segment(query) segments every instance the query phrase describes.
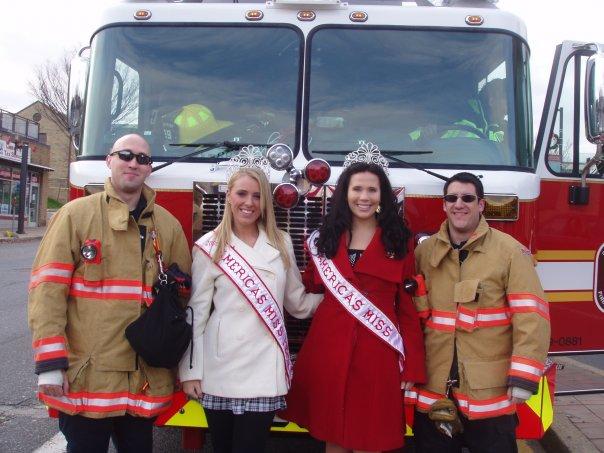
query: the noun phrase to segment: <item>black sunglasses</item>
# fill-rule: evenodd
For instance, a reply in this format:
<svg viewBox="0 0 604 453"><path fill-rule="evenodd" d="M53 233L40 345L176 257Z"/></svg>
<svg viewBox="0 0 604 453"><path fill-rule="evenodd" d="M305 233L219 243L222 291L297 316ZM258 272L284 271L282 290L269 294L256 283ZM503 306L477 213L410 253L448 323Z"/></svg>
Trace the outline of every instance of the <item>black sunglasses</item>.
<svg viewBox="0 0 604 453"><path fill-rule="evenodd" d="M121 150L110 153L110 156L117 155L121 160L129 162L134 158L136 158L137 163L141 165L148 165L152 164L152 160L150 156L144 153L136 154L130 150L126 149L125 150Z"/></svg>
<svg viewBox="0 0 604 453"><path fill-rule="evenodd" d="M471 203L475 201L478 197L476 195L468 194L459 195L453 194L448 194L443 197L443 198L446 202L451 203L456 203L459 197L465 203Z"/></svg>

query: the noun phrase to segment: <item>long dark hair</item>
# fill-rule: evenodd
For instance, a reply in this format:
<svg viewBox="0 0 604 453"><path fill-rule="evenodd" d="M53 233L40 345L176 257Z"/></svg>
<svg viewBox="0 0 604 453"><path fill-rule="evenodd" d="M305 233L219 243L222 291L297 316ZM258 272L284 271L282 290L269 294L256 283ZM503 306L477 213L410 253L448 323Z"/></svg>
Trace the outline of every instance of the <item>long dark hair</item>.
<svg viewBox="0 0 604 453"><path fill-rule="evenodd" d="M379 180L381 198L380 203L381 211L377 216L378 225L382 228L381 239L387 253L392 254L399 259L405 256L407 252L407 243L412 234L404 220L398 213L399 207L390 183L383 169L377 164L359 162L353 164L346 168L339 178L332 198L330 209L319 229L319 237L317 241L317 247L319 252L328 258L332 258L336 255L341 235L352 228L352 216L347 197L351 177L357 173L368 172L377 176Z"/></svg>

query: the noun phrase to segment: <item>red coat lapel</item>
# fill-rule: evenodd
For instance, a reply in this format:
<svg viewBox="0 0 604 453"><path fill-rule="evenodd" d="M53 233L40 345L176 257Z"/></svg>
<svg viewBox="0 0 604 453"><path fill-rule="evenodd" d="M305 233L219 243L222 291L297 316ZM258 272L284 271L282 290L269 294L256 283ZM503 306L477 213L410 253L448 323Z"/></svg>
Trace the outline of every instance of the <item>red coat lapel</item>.
<svg viewBox="0 0 604 453"><path fill-rule="evenodd" d="M348 254L347 233L341 235L337 252L333 259L334 263L344 278L348 280L352 283L358 283L358 280L354 273L353 269L350 263Z"/></svg>
<svg viewBox="0 0 604 453"><path fill-rule="evenodd" d="M375 232L373 238L353 269L354 273L360 273L373 276L379 279L399 283L402 281L404 259L399 259L389 258L387 255L381 240L382 229L378 227Z"/></svg>

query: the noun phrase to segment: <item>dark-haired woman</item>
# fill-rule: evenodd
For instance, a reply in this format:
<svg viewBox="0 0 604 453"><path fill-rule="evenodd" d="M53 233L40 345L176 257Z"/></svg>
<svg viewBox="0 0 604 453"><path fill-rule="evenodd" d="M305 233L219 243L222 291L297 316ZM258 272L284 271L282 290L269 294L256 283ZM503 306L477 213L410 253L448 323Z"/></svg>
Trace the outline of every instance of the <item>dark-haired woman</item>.
<svg viewBox="0 0 604 453"><path fill-rule="evenodd" d="M419 320L410 295L404 289L403 282L414 275L414 261L410 231L400 217L390 183L382 168L377 164L353 163L341 174L332 198L331 208L318 232L318 239L313 235L309 241L312 256L304 276L307 291L324 292L324 300L319 306L295 365L292 387L287 398L288 409L281 416L308 429L313 437L326 441L326 453L384 451L402 447L404 440L403 390L425 380L423 340Z"/></svg>

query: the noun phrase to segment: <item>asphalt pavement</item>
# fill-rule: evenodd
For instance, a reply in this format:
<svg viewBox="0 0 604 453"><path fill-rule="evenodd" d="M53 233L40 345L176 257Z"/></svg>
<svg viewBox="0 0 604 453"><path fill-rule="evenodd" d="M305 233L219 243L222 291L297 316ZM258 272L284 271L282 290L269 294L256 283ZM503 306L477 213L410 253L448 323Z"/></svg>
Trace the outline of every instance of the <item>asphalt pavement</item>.
<svg viewBox="0 0 604 453"><path fill-rule="evenodd" d="M39 241L24 243L0 243L0 364L0 438L0 452L30 452L44 443L56 433L56 422L49 420L44 407L38 402L35 392L36 377L33 372L33 358L31 346L31 339L27 326L27 285L32 261Z"/></svg>

